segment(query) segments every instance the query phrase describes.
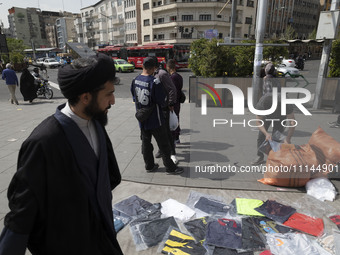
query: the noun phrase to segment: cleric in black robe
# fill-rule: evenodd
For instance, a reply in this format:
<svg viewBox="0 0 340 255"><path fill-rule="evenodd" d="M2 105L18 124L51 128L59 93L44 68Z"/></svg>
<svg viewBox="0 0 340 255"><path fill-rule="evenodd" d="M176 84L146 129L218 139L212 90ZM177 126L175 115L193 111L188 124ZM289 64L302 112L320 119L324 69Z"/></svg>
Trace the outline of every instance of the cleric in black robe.
<svg viewBox="0 0 340 255"><path fill-rule="evenodd" d="M24 100L24 101L28 101L32 102L37 96L36 91L37 93L37 88L35 84L35 80L33 76L28 70L29 69L25 68L22 73L22 74L20 78L20 91L23 96Z"/></svg>
<svg viewBox="0 0 340 255"><path fill-rule="evenodd" d="M33 255L119 255L123 254L117 241L113 223L112 204L112 190L121 182L121 177L111 142L104 127L107 122L107 111L114 103L114 90L115 68L111 58L101 54L87 59L80 59L72 65L67 65L60 69L58 75L58 80L61 91L69 102L58 107L55 114L49 117L37 126L21 147L19 154L17 170L9 186L8 195L10 211L6 216L4 222L5 226L0 237L0 255L24 255L27 246Z"/></svg>

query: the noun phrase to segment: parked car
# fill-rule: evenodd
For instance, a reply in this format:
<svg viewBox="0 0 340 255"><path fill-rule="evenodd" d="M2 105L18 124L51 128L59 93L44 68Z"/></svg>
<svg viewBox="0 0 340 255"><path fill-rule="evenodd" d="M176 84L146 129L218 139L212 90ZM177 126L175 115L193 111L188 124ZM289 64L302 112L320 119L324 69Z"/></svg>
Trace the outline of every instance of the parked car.
<svg viewBox="0 0 340 255"><path fill-rule="evenodd" d="M44 60L43 65L47 68L52 68L59 67L61 65L60 62L59 63L56 59L52 58L48 58Z"/></svg>
<svg viewBox="0 0 340 255"><path fill-rule="evenodd" d="M45 58L39 58L35 60L35 64L38 65L42 65L44 61Z"/></svg>
<svg viewBox="0 0 340 255"><path fill-rule="evenodd" d="M114 62L116 71L121 72L133 72L135 67L131 64L126 61L127 60L121 59L115 59Z"/></svg>
<svg viewBox="0 0 340 255"><path fill-rule="evenodd" d="M295 60L293 59L283 59L281 63L281 65L284 65L288 67L295 67L296 65Z"/></svg>
<svg viewBox="0 0 340 255"><path fill-rule="evenodd" d="M276 68L276 72L279 77L298 77L300 76L300 72L297 68L290 66L286 66L282 64Z"/></svg>

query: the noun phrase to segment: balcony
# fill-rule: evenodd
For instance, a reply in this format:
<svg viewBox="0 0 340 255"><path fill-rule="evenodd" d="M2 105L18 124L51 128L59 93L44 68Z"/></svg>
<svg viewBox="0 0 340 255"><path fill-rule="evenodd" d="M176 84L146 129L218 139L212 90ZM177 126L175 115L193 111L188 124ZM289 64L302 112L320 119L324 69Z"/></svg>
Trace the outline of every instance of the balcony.
<svg viewBox="0 0 340 255"><path fill-rule="evenodd" d="M114 37L118 37L123 36L125 35L124 31L113 31L112 34Z"/></svg>
<svg viewBox="0 0 340 255"><path fill-rule="evenodd" d="M154 13L171 10L174 9L174 10L184 8L206 8L210 7L221 8L223 7L225 3L219 2L212 2L200 1L196 1L194 2L185 2L181 3L181 2L167 4L153 7L152 10L153 14ZM228 4L226 8L232 8Z"/></svg>
<svg viewBox="0 0 340 255"><path fill-rule="evenodd" d="M124 19L122 18L117 18L119 19L114 19L112 20L112 24L124 24Z"/></svg>

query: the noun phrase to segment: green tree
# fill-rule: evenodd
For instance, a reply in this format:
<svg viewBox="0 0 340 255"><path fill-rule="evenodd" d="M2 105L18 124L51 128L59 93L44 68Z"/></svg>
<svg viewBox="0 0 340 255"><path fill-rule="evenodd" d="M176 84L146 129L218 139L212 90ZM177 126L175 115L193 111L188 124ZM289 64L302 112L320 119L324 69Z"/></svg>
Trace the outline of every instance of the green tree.
<svg viewBox="0 0 340 255"><path fill-rule="evenodd" d="M340 77L340 39L333 41L332 45L331 56L330 55L331 59L329 65L330 69L329 74L330 77Z"/></svg>
<svg viewBox="0 0 340 255"><path fill-rule="evenodd" d="M281 39L287 40L296 39L297 35L297 34L294 28L290 25L288 25L285 31L282 35L282 38Z"/></svg>
<svg viewBox="0 0 340 255"><path fill-rule="evenodd" d="M22 63L25 53L24 55L24 50L28 47L23 44L23 40L16 39L12 38L6 38L9 52L9 57L11 62L16 63Z"/></svg>
<svg viewBox="0 0 340 255"><path fill-rule="evenodd" d="M316 35L317 31L316 28L308 35L308 39L312 39L315 40L316 39Z"/></svg>

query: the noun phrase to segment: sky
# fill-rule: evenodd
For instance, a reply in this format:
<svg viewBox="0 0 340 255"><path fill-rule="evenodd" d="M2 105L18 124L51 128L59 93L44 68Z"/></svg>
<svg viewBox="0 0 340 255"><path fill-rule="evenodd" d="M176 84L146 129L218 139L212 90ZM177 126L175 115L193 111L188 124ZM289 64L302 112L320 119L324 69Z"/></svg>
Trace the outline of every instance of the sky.
<svg viewBox="0 0 340 255"><path fill-rule="evenodd" d="M0 0L0 22L3 22L5 28L9 28L8 19L8 9L15 7L25 8L30 7L40 8L43 11L68 11L74 13L80 13L80 9L94 4L100 0Z"/></svg>

